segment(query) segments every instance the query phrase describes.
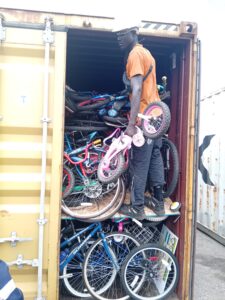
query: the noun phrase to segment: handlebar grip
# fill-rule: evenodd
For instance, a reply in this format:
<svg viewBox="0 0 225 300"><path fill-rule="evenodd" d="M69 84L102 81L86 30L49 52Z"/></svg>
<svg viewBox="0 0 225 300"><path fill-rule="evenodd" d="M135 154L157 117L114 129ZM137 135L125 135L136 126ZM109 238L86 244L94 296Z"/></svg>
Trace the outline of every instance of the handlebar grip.
<svg viewBox="0 0 225 300"><path fill-rule="evenodd" d="M102 141L100 140L102 139L98 139L92 142L93 145L101 144Z"/></svg>

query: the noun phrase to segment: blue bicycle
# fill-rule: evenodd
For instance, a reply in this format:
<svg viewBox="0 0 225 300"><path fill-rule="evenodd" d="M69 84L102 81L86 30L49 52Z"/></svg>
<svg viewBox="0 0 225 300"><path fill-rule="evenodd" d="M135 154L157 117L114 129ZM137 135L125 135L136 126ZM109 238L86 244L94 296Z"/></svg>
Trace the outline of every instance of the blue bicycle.
<svg viewBox="0 0 225 300"><path fill-rule="evenodd" d="M60 256L60 278L69 293L77 297L84 298L90 297L91 293L96 299L117 299L124 300L128 298L122 287L118 289L118 281L120 281L120 269L125 259L132 249L140 245L137 239L126 233L113 232L111 233L105 234L101 224L100 222L94 223L74 234L69 238L62 242L60 246L61 251ZM100 237L94 243L93 239L97 237Z"/></svg>

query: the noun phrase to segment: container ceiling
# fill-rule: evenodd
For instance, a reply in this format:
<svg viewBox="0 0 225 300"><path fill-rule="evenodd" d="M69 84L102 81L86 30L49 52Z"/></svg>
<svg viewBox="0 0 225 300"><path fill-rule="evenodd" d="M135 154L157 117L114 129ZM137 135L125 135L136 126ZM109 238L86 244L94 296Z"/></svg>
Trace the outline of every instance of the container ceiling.
<svg viewBox="0 0 225 300"><path fill-rule="evenodd" d="M118 46L115 33L104 31L70 29L68 32L67 55L67 65L66 80L69 85L76 90L81 91L94 90L100 92L117 92L123 89L122 76L124 69L123 55ZM168 75L170 67L170 59L172 52L177 51L177 47L175 48L174 42L170 39L162 39L145 36L146 37L140 36L139 39L142 44L151 51L156 60L158 80L160 81L161 76Z"/></svg>

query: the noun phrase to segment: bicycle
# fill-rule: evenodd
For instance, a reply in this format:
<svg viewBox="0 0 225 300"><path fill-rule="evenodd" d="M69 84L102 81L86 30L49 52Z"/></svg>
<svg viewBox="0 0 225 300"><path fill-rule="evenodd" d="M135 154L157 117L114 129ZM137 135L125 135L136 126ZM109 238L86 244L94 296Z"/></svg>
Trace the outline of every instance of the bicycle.
<svg viewBox="0 0 225 300"><path fill-rule="evenodd" d="M126 135L124 135L121 129L117 128L112 134L103 140L104 145L106 148L108 141L112 141L112 142L105 154L102 158L99 163L97 172L98 178L101 182L105 183L109 183L119 178L122 173L125 172L128 166L128 150L131 148L132 138Z"/></svg>
<svg viewBox="0 0 225 300"><path fill-rule="evenodd" d="M121 129L116 129L113 134L102 142L105 143L105 140L109 140L112 136L120 133L120 136L113 140L113 141L106 153L101 160L98 166L98 177L101 182L108 183L117 178L127 170L129 157L128 152L131 147L132 139L122 133ZM166 182L163 189L163 197L166 198L170 196L174 191L177 185L178 180L179 176L179 158L177 150L175 144L165 136L162 139L162 146L160 150L162 155L164 167L165 181ZM142 145L143 140L140 135L138 135L133 137L133 142L137 145ZM147 190L150 191L150 189L147 185Z"/></svg>
<svg viewBox="0 0 225 300"><path fill-rule="evenodd" d="M88 141L85 146L83 146L69 152L64 152L64 174L67 174L63 179L63 185L64 187L62 203L62 211L69 215L76 218L86 220L91 218L97 220L96 218L109 210L113 207L113 213L115 208L122 204L125 194L125 190L121 177L109 184L101 184L97 178L97 166L99 161L99 157L105 150L101 147L95 147L101 143L99 139L92 141ZM70 141L66 140L69 146L67 147L71 149ZM92 140L94 136L92 133Z"/></svg>
<svg viewBox="0 0 225 300"><path fill-rule="evenodd" d="M103 297L113 291L113 286L116 279L119 275L119 271L126 256L134 247L140 245L138 241L133 237L126 233L122 233L114 232L105 234L102 228L102 224L99 222L90 225L74 234L68 239L61 243L60 248L65 254L65 249L67 245L76 240L76 243L70 248L64 256L61 255L60 268L60 279L62 279L67 290L74 296L83 298L90 297L89 291L93 296L99 299L109 299ZM92 244L92 239L97 235L101 237ZM121 298L115 297L112 299L128 299L127 295ZM94 275L95 279L95 283L90 283ZM88 289L87 291L83 283L83 278ZM92 245L88 244L91 240ZM82 237L80 241L77 239ZM89 247L87 254L85 253ZM97 280L101 279L101 283Z"/></svg>
<svg viewBox="0 0 225 300"><path fill-rule="evenodd" d="M146 244L132 250L125 260L121 270L121 279L123 288L132 299L143 300L147 300L151 299L153 300L166 299L173 292L177 285L179 278L179 268L177 260L173 253L166 248L155 244Z"/></svg>

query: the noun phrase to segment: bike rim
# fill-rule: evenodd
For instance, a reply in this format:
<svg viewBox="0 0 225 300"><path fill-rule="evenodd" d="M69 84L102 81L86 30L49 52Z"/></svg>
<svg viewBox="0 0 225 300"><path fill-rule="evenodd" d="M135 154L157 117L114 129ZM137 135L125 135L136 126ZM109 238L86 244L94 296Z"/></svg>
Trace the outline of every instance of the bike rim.
<svg viewBox="0 0 225 300"><path fill-rule="evenodd" d="M90 259L91 254L89 253L85 262L84 269L85 270L84 275L86 279L85 282L88 289L91 294L96 298L101 300L105 299L112 300L125 300L129 298L129 297L123 289L121 285L120 271L116 271L114 279L110 286L106 291L102 293L96 292L96 290L100 290L101 286L105 283L101 280L97 283L91 281L89 276L92 276L91 273L88 274L86 266L88 259ZM136 239L129 235L124 233L111 233L106 236L106 240L116 259L117 264L121 267L127 256L133 248L139 246L139 243ZM105 249L102 240L100 240L96 243L97 249L100 253L105 252ZM95 270L91 270L95 275L94 280L96 280L95 277L98 277L96 268ZM115 269L113 262L109 259L109 265ZM103 270L101 268L100 272L101 276L104 274ZM99 284L98 288L93 285L95 284ZM110 272L106 268L105 272ZM94 256L93 259L94 262Z"/></svg>
<svg viewBox="0 0 225 300"><path fill-rule="evenodd" d="M159 131L160 131L163 126L164 126L164 122L163 109L157 105L151 105L145 112L145 116L152 116L153 118L154 119L145 120L144 118L143 122L146 132L148 132L150 134L155 134Z"/></svg>
<svg viewBox="0 0 225 300"><path fill-rule="evenodd" d="M168 253L162 249L155 247L147 247L149 248L142 249L136 252L128 261L125 267L124 278L129 294L137 299L144 300L151 299L158 300L163 298L169 294L174 288L178 277L176 265L174 261ZM142 285L140 288L136 288L136 286L139 282L139 280L142 280Z"/></svg>

